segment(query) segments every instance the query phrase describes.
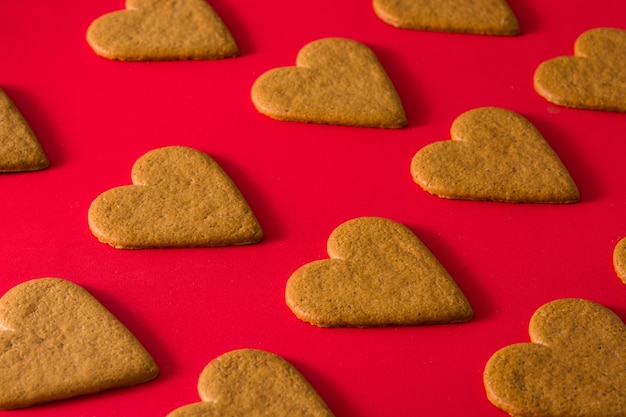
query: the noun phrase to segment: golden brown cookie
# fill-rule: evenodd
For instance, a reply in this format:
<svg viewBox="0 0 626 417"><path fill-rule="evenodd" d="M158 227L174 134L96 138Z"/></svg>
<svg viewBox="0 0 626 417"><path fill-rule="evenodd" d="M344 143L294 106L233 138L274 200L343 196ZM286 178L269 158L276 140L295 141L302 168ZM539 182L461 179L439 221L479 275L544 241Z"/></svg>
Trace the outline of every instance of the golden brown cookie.
<svg viewBox="0 0 626 417"><path fill-rule="evenodd" d="M340 38L327 38L312 42L303 47L297 57L295 67L275 68L261 75L252 86L251 97L253 104L260 113L279 120L364 127L397 128L405 127L407 120L400 99L391 81L375 55L367 46L352 40Z"/></svg>
<svg viewBox="0 0 626 417"><path fill-rule="evenodd" d="M199 59L206 60L238 56L239 50L231 34L218 15L205 0L126 0L126 10L117 11L101 16L90 25L87 31L87 42L97 54L106 58L127 61L145 61Z"/></svg>
<svg viewBox="0 0 626 417"><path fill-rule="evenodd" d="M534 73L534 86L538 94L554 104L575 108L621 112L626 112L626 31L612 28L596 28L583 33L576 41L574 47L574 56L564 56L551 59L540 64Z"/></svg>
<svg viewBox="0 0 626 417"><path fill-rule="evenodd" d="M302 320L321 327L364 327L462 322L470 320L473 316L473 312L464 295L447 272L423 243L407 228L401 224L388 219L373 217L362 217L345 222L334 230L328 239L327 248L330 259L312 262L301 267L292 274L286 285L286 303L296 316Z"/></svg>
<svg viewBox="0 0 626 417"><path fill-rule="evenodd" d="M31 129L17 108L4 91L0 89L0 172L8 172L31 171L44 169L49 166L49 162L41 147L39 142Z"/></svg>
<svg viewBox="0 0 626 417"><path fill-rule="evenodd" d="M512 345L499 350L489 359L484 372L484 380L487 396L494 405L514 416L531 416L554 417L558 416L601 417L626 416L626 328L618 316L608 309L598 304L583 299L561 299L547 304L537 310L530 321L529 330L531 342Z"/></svg>
<svg viewBox="0 0 626 417"><path fill-rule="evenodd" d="M461 115L454 122L451 129L452 140L433 143L419 150L412 160L411 171L414 181L428 192L446 198L455 199L484 200L523 203L570 203L579 201L579 192L568 172L556 154L533 125L520 115L505 109L486 107L472 110Z"/></svg>
<svg viewBox="0 0 626 417"><path fill-rule="evenodd" d="M9 290L0 300L0 409L22 408L41 403L94 393L113 388L125 387L149 381L157 377L158 369L151 357L131 333L104 307L83 288L68 281L55 278L44 278L25 282Z"/></svg>
<svg viewBox="0 0 626 417"><path fill-rule="evenodd" d="M618 277L626 284L626 238L622 238L614 248L613 257L613 261L614 269Z"/></svg>
<svg viewBox="0 0 626 417"><path fill-rule="evenodd" d="M299 372L281 357L265 351L250 349L242 349L229 352L220 356L209 363L202 372L198 384L198 389L202 402L184 406L170 413L168 417L246 416L332 417L334 415L315 391Z"/></svg>
<svg viewBox="0 0 626 417"><path fill-rule="evenodd" d="M373 0L374 11L379 18L389 24L400 28L431 31L466 33L486 35L516 35L520 33L519 23L505 0Z"/></svg>
<svg viewBox="0 0 626 417"><path fill-rule="evenodd" d="M104 192L92 202L88 215L89 228L100 241L119 248L185 247L239 245L259 242L264 237L261 227L241 193L233 182L209 155L188 147L172 146L150 151L137 160L132 169L132 185L119 187Z"/></svg>

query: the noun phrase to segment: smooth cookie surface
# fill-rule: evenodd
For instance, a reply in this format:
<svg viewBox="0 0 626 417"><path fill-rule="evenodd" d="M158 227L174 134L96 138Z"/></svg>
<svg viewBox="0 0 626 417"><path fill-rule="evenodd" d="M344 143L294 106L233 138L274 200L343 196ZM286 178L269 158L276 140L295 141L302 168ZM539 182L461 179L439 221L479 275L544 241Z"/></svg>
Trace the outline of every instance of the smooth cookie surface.
<svg viewBox="0 0 626 417"><path fill-rule="evenodd" d="M447 272L423 243L407 227L388 219L373 217L364 217L351 220L336 228L329 237L327 247L330 259L312 262L301 267L292 274L286 285L286 302L295 315L302 320L321 327L367 327L397 325L412 325L469 321L473 316L473 312L464 295Z"/></svg>
<svg viewBox="0 0 626 417"><path fill-rule="evenodd" d="M509 346L498 351L489 359L484 372L484 380L487 396L494 405L514 416L531 416L554 417L558 416L603 417L626 416L626 328L620 318L610 310L598 304L583 299L563 299L551 302L537 310L531 319L529 327L531 343L522 343Z"/></svg>
<svg viewBox="0 0 626 417"><path fill-rule="evenodd" d="M259 242L263 237L263 232L255 216L237 187L222 169L209 155L188 147L172 146L150 151L137 160L132 169L132 185L114 188L99 195L91 204L88 215L88 223L93 234L101 241L119 248L185 247L239 245Z"/></svg>
<svg viewBox="0 0 626 417"><path fill-rule="evenodd" d="M238 56L239 49L230 32L217 14L205 0L126 0L126 10L117 11L101 16L90 25L87 31L87 42L97 54L106 58L128 61L142 61L200 59L207 60Z"/></svg>
<svg viewBox="0 0 626 417"><path fill-rule="evenodd" d="M242 349L229 352L211 361L202 372L198 384L198 389L202 402L184 406L170 413L167 417L250 416L332 417L332 413L324 402L299 372L286 361L277 355L265 351L250 349Z"/></svg>
<svg viewBox="0 0 626 417"><path fill-rule="evenodd" d="M93 297L81 287L68 281L55 278L45 278L25 282L11 289L0 300L0 409L13 409L146 382L158 376L158 368L150 356L132 334Z"/></svg>
<svg viewBox="0 0 626 417"><path fill-rule="evenodd" d="M394 86L376 56L367 46L352 40L340 38L327 38L312 42L303 47L298 54L295 67L274 68L261 75L255 82L251 91L251 98L254 105L260 113L279 120L363 127L396 128L404 127L407 122L402 104Z"/></svg>
<svg viewBox="0 0 626 417"><path fill-rule="evenodd" d="M578 190L569 173L556 154L537 130L527 119L511 111L493 107L486 107L468 111L457 118L451 128L451 140L432 143L418 151L411 162L411 173L415 182L428 192L445 198L456 199L500 201L519 203L576 203L580 197Z"/></svg>

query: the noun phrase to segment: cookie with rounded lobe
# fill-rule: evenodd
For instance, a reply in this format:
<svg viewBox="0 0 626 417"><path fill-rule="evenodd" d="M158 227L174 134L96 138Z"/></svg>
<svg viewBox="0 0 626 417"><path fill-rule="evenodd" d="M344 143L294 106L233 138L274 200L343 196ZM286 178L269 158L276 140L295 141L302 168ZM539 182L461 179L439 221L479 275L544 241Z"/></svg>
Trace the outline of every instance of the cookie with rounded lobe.
<svg viewBox="0 0 626 417"><path fill-rule="evenodd" d="M559 417L566 416L595 417L626 416L626 327L618 316L602 305L584 299L560 299L540 307L531 318L529 329L531 343L521 343L508 346L496 352L487 362L484 373L484 383L488 399L496 406L513 416L526 416Z"/></svg>
<svg viewBox="0 0 626 417"><path fill-rule="evenodd" d="M128 387L154 379L159 371L152 358L135 337L101 304L83 288L71 282L56 278L43 278L25 282L9 290L0 300L0 409L14 409L94 393L114 388Z"/></svg>
<svg viewBox="0 0 626 417"><path fill-rule="evenodd" d="M86 40L96 54L109 59L131 61L184 60L188 59L208 60L239 56L239 49L230 32L213 8L204 0L126 0L126 9L113 12L101 16L92 22L87 31Z"/></svg>
<svg viewBox="0 0 626 417"><path fill-rule="evenodd" d="M258 112L278 120L363 127L400 128L405 126L407 122L405 113L397 91L374 53L365 45L353 40L341 38L325 38L310 43L304 46L297 55L296 66L271 69L263 74L254 82L251 92L251 99Z"/></svg>
<svg viewBox="0 0 626 417"><path fill-rule="evenodd" d="M448 273L423 243L404 225L388 219L376 217L361 217L345 222L332 232L327 243L327 249L330 259L311 262L297 269L288 280L286 287L286 304L299 319L320 327L371 327L462 322L470 320L473 316L473 312L466 298Z"/></svg>
<svg viewBox="0 0 626 417"><path fill-rule="evenodd" d="M265 351L252 349L240 349L223 354L210 362L201 373L198 384L198 392L203 402L186 405L170 413L167 417L254 416L326 417L333 417L333 414L318 394L299 372L289 363L277 355Z"/></svg>
<svg viewBox="0 0 626 417"><path fill-rule="evenodd" d="M393 26L406 29L487 35L518 35L520 31L519 22L505 0L475 0L471 1L463 0L374 0L373 5L376 15L385 22Z"/></svg>
<svg viewBox="0 0 626 417"><path fill-rule="evenodd" d="M32 171L44 169L49 166L49 162L41 147L41 146L35 135L22 115L6 93L0 89L0 172L11 172Z"/></svg>
<svg viewBox="0 0 626 417"><path fill-rule="evenodd" d="M472 109L458 117L451 127L451 140L432 143L419 150L413 159L410 168L414 181L426 191L443 198L456 199L497 201L516 203L572 203L580 200L579 191L566 168L538 130L524 117L511 111L493 107Z"/></svg>
<svg viewBox="0 0 626 417"><path fill-rule="evenodd" d="M614 28L596 28L585 32L578 37L574 45L574 55L557 57L543 62L538 66L534 74L534 87L538 94L550 102L566 107L583 109L622 112L626 112L626 31Z"/></svg>
<svg viewBox="0 0 626 417"><path fill-rule="evenodd" d="M153 150L140 157L133 166L131 175L133 184L114 188L99 195L91 204L88 214L88 224L93 234L101 241L117 248L190 247L238 245L256 243L263 239L263 232L251 209L235 184L210 156L192 148L180 146L171 146Z"/></svg>

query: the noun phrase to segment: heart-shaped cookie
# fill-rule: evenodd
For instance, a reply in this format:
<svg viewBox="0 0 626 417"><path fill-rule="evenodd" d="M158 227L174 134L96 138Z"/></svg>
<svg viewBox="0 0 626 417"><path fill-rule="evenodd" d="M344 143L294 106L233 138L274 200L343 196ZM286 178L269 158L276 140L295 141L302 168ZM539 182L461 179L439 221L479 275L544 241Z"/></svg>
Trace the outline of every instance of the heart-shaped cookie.
<svg viewBox="0 0 626 417"><path fill-rule="evenodd" d="M516 35L520 33L519 23L505 0L444 0L373 0L373 8L379 18L387 23L400 28L432 31L466 33L486 35Z"/></svg>
<svg viewBox="0 0 626 417"><path fill-rule="evenodd" d="M329 417L334 416L324 402L299 372L281 357L265 351L250 349L242 349L226 353L210 362L203 371L199 379L198 389L202 402L184 406L170 413L167 417L250 416Z"/></svg>
<svg viewBox="0 0 626 417"><path fill-rule="evenodd" d="M407 227L388 219L373 217L362 217L345 222L334 230L328 239L327 250L331 259L312 262L296 270L288 280L286 288L286 303L296 316L302 320L321 327L367 327L397 325L412 325L469 321L473 316L473 312L464 295L447 272L423 243Z"/></svg>
<svg viewBox="0 0 626 417"><path fill-rule="evenodd" d="M238 245L260 242L264 235L256 218L235 184L209 155L188 147L172 146L150 151L137 160L132 169L132 185L119 187L104 192L92 202L88 215L89 226L93 234L101 241L119 248L188 247Z"/></svg>
<svg viewBox="0 0 626 417"><path fill-rule="evenodd" d="M149 381L157 376L158 369L151 357L131 333L93 297L81 287L68 281L55 278L44 278L25 282L9 290L0 300L0 408L5 409L21 408L41 403L93 393L109 389L129 386Z"/></svg>
<svg viewBox="0 0 626 417"><path fill-rule="evenodd" d="M145 61L168 60L201 59L205 60L239 56L239 50L231 34L218 15L205 0L126 0L126 10L117 11L101 16L90 25L87 31L87 42L97 54L106 58L128 61Z"/></svg>
<svg viewBox="0 0 626 417"><path fill-rule="evenodd" d="M574 45L574 56L563 56L551 59L540 64L534 73L534 86L538 94L554 104L575 108L622 112L626 112L626 31L612 28L597 28L585 32L579 36Z"/></svg>
<svg viewBox="0 0 626 417"><path fill-rule="evenodd" d="M12 172L40 170L48 167L49 163L37 139L29 126L17 108L4 91L0 89L0 172Z"/></svg>
<svg viewBox="0 0 626 417"><path fill-rule="evenodd" d="M327 38L312 42L303 47L298 54L295 67L275 68L261 75L254 83L251 92L252 102L259 112L272 118L280 120L364 127L399 128L404 127L407 121L400 99L390 79L375 55L367 46L352 40L340 38Z"/></svg>
<svg viewBox="0 0 626 417"><path fill-rule="evenodd" d="M614 249L613 256L613 261L614 269L618 277L626 284L626 238L622 238L617 244Z"/></svg>
<svg viewBox="0 0 626 417"><path fill-rule="evenodd" d="M598 304L583 299L561 299L547 304L536 311L530 322L529 328L531 343L522 343L509 346L498 351L489 360L484 371L484 382L488 398L496 406L514 416L531 416L554 417L558 416L599 417L626 416L626 328L620 318L608 309Z"/></svg>
<svg viewBox="0 0 626 417"><path fill-rule="evenodd" d="M528 120L513 112L501 108L487 107L469 111L456 118L451 129L452 140L433 143L421 149L412 159L411 170L414 181L426 191L444 198L459 199L538 203L571 203L579 200L579 192L574 182L556 154L533 125Z"/></svg>

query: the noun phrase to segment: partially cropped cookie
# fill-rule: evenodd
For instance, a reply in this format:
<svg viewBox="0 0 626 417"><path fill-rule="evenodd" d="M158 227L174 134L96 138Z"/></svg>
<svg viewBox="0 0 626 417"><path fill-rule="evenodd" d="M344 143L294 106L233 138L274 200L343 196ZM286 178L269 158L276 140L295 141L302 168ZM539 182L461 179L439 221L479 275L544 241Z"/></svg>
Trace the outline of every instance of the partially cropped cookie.
<svg viewBox="0 0 626 417"><path fill-rule="evenodd" d="M118 248L186 247L239 245L259 242L263 237L262 229L246 201L234 183L214 160L209 155L189 147L173 146L150 151L137 160L132 169L132 185L118 187L104 192L93 201L88 212L88 223L93 234L101 241Z"/></svg>
<svg viewBox="0 0 626 417"><path fill-rule="evenodd" d="M265 351L250 349L242 349L229 352L220 356L209 363L202 372L198 384L198 389L202 402L184 406L170 413L168 417L246 416L332 417L334 415L311 386L297 370L281 357Z"/></svg>
<svg viewBox="0 0 626 417"><path fill-rule="evenodd" d="M432 143L418 151L411 162L411 171L414 181L428 192L444 198L457 199L498 201L517 203L571 203L579 201L579 192L569 173L556 154L535 127L521 115L501 108L487 107L468 111L457 118L451 128L451 140Z"/></svg>
<svg viewBox="0 0 626 417"><path fill-rule="evenodd" d="M534 86L539 95L555 104L573 108L622 112L626 112L626 30L612 28L597 28L585 32L577 39L574 45L574 56L563 56L551 59L540 64L534 73Z"/></svg>
<svg viewBox="0 0 626 417"><path fill-rule="evenodd" d="M387 23L400 28L419 30L487 35L516 35L520 33L520 28L517 19L505 0L373 0L373 8L379 18Z"/></svg>
<svg viewBox="0 0 626 417"><path fill-rule="evenodd" d="M54 278L45 278L25 282L9 290L0 300L0 409L21 408L52 401L64 399L114 388L126 387L153 380L158 374L158 368L149 354L131 333L104 307L83 288L66 280Z"/></svg>
<svg viewBox="0 0 626 417"><path fill-rule="evenodd" d="M484 372L484 380L487 396L494 405L513 416L531 416L554 417L570 416L587 417L613 417L626 415L626 328L618 316L604 306L583 299L560 299L547 304L537 310L530 321L529 330L531 342L515 344L499 350L489 359Z"/></svg>
<svg viewBox="0 0 626 417"><path fill-rule="evenodd" d="M255 82L251 91L251 98L254 105L260 113L279 120L363 127L396 128L404 127L407 122L405 113L396 89L374 53L364 44L352 40L340 38L327 38L312 42L303 47L298 54L295 67L285 67L272 69L261 75Z"/></svg>
<svg viewBox="0 0 626 417"><path fill-rule="evenodd" d="M389 219L374 217L362 217L345 222L334 230L328 239L327 248L330 259L317 261L302 266L291 275L286 286L286 303L296 316L302 320L321 327L375 327L397 325L413 325L460 322L469 321L473 316L473 312L466 298L448 273L423 243L405 226Z"/></svg>
<svg viewBox="0 0 626 417"><path fill-rule="evenodd" d="M232 35L219 16L205 0L126 0L126 10L115 11L97 18L87 29L87 42L97 54L106 58L127 61L183 60L188 59L207 60L238 56L239 49Z"/></svg>
<svg viewBox="0 0 626 417"><path fill-rule="evenodd" d="M626 284L626 238L622 238L617 244L614 249L613 256L613 261L614 269L618 277Z"/></svg>
<svg viewBox="0 0 626 417"><path fill-rule="evenodd" d="M44 169L49 166L49 162L41 147L41 146L35 135L22 115L6 93L0 89L0 172L9 172L32 171Z"/></svg>

